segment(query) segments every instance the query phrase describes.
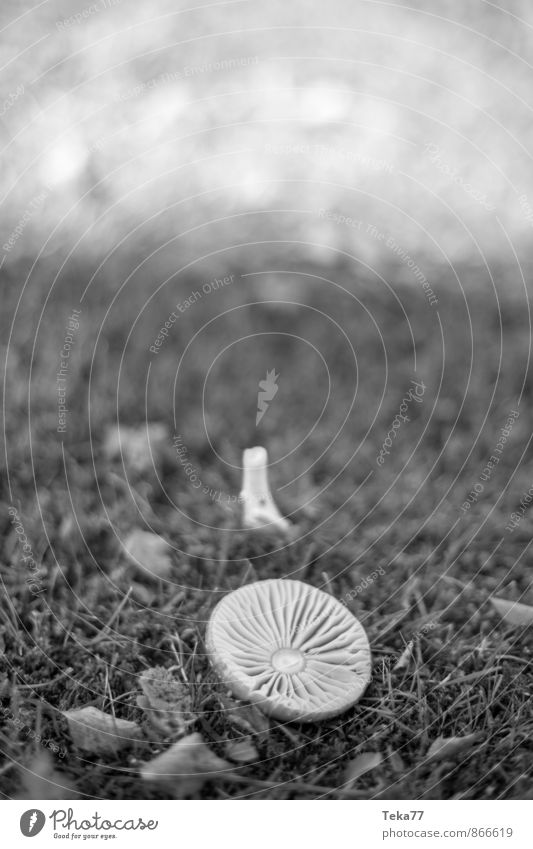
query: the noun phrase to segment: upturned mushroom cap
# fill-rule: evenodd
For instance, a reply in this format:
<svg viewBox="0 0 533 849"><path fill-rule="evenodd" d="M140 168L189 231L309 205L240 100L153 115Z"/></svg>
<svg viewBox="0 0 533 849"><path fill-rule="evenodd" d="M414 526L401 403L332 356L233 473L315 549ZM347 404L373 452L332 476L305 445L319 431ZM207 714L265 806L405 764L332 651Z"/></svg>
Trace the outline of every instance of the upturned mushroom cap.
<svg viewBox="0 0 533 849"><path fill-rule="evenodd" d="M272 579L247 585L225 596L214 609L207 626L206 645L211 661L220 677L237 697L255 703L265 714L286 721L317 721L343 712L360 698L369 682L371 670L371 655L367 636L361 624L342 604L326 593L300 581L280 579Z"/></svg>

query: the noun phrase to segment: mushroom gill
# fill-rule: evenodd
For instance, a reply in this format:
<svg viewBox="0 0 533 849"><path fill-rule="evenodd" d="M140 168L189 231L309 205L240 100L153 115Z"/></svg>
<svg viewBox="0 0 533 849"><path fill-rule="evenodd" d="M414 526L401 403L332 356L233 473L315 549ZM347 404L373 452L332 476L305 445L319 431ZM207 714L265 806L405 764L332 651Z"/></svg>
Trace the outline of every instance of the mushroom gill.
<svg viewBox="0 0 533 849"><path fill-rule="evenodd" d="M360 698L370 680L371 662L370 648L363 626L343 605L325 592L299 581L282 579L273 579L253 583L230 593L219 602L209 620L206 637L207 649L216 671L236 696L257 704L264 713L280 719L292 721L315 721L342 713Z"/></svg>

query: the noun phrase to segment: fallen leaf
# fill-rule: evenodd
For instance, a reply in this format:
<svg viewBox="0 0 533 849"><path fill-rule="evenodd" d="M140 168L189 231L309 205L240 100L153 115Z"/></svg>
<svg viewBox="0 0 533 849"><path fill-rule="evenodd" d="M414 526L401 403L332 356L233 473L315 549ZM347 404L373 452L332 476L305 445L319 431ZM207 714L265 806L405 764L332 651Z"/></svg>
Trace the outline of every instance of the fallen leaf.
<svg viewBox="0 0 533 849"><path fill-rule="evenodd" d="M242 705L231 699L223 696L219 696L219 700L226 712L226 719L236 726L248 733L260 735L264 735L268 733L270 729L270 720L255 705L243 704Z"/></svg>
<svg viewBox="0 0 533 849"><path fill-rule="evenodd" d="M132 599L149 608L157 598L157 587L154 580L149 584L141 582L137 580L132 580L131 567L129 559L127 563L120 563L111 571L110 575L111 581L119 587L124 594L129 589ZM143 570L143 577L147 574Z"/></svg>
<svg viewBox="0 0 533 849"><path fill-rule="evenodd" d="M116 718L103 712L91 705L83 708L69 711L63 713L68 722L69 730L73 743L79 748L88 752L104 754L115 753L130 745L141 737L140 727L134 722Z"/></svg>
<svg viewBox="0 0 533 849"><path fill-rule="evenodd" d="M398 752L389 748L388 753L387 760L390 764L396 773L403 773L405 770L405 766L404 762Z"/></svg>
<svg viewBox="0 0 533 849"><path fill-rule="evenodd" d="M229 763L215 755L207 746L199 733L194 733L176 742L167 750L145 764L141 770L141 777L146 781L164 784L171 788L176 798L183 798L196 795L201 789L205 782L223 778L227 771L233 769Z"/></svg>
<svg viewBox="0 0 533 849"><path fill-rule="evenodd" d="M120 426L113 425L107 428L103 447L105 456L111 460L122 458L126 466L132 470L140 473L154 470L154 464L159 464L169 437L167 427L160 423L146 423L138 427Z"/></svg>
<svg viewBox="0 0 533 849"><path fill-rule="evenodd" d="M426 761L435 761L452 758L470 748L483 737L480 732L470 734L459 737L455 737L445 738L441 736L432 743L426 755Z"/></svg>
<svg viewBox="0 0 533 849"><path fill-rule="evenodd" d="M520 603L498 598L490 598L490 601L504 621L509 625L518 626L529 626L533 625L533 607Z"/></svg>
<svg viewBox="0 0 533 849"><path fill-rule="evenodd" d="M182 733L190 723L196 721L196 715L192 709L192 698L189 687L185 684L175 679L170 671L161 667L155 667L144 671L140 676L139 683L144 694L137 699L138 704L144 711L148 722L154 731L165 738Z"/></svg>
<svg viewBox="0 0 533 849"><path fill-rule="evenodd" d="M49 753L43 751L26 764L22 772L22 782L24 790L24 798L31 799L51 800L60 799L71 799L76 798L76 792L72 784L65 774L55 769L53 760Z"/></svg>
<svg viewBox="0 0 533 849"><path fill-rule="evenodd" d="M225 748L226 756L231 760L240 763L248 763L257 762L259 759L259 755L257 750L253 744L250 737L246 737L241 739L228 741Z"/></svg>
<svg viewBox="0 0 533 849"><path fill-rule="evenodd" d="M172 570L171 549L164 539L150 532L134 529L127 537L122 544L125 553L132 564L147 578L153 580L168 578Z"/></svg>
<svg viewBox="0 0 533 849"><path fill-rule="evenodd" d="M365 752L360 754L348 763L345 769L343 778L344 782L349 782L347 786L349 787L359 778L367 772L375 768L381 764L382 758L379 753Z"/></svg>
<svg viewBox="0 0 533 849"><path fill-rule="evenodd" d="M398 671L408 667L412 657L414 644L414 640L410 640L405 647L400 657L397 662L393 668L393 671Z"/></svg>
<svg viewBox="0 0 533 849"><path fill-rule="evenodd" d="M137 581L130 582L132 596L135 600L147 607L150 607L154 602L157 596L153 591Z"/></svg>

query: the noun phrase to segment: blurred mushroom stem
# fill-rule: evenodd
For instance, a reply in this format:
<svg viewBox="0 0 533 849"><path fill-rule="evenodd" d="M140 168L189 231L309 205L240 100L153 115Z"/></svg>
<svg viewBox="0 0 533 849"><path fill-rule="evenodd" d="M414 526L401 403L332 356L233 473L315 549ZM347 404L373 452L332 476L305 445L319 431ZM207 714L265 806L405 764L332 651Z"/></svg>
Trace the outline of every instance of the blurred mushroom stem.
<svg viewBox="0 0 533 849"><path fill-rule="evenodd" d="M265 528L274 528L283 532L289 532L292 527L291 523L281 515L274 501L269 488L268 479L268 454L264 447L257 446L243 451L243 483L240 495L243 505L243 523L245 527L254 529Z"/></svg>

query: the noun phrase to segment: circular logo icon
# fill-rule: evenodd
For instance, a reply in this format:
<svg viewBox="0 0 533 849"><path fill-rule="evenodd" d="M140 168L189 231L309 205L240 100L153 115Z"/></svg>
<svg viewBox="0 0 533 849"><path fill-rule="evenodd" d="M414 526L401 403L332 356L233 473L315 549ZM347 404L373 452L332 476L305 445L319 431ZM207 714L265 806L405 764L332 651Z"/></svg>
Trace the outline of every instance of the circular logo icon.
<svg viewBox="0 0 533 849"><path fill-rule="evenodd" d="M30 809L23 813L20 819L20 829L23 835L27 837L32 837L40 833L44 826L46 821L45 813L37 809Z"/></svg>

